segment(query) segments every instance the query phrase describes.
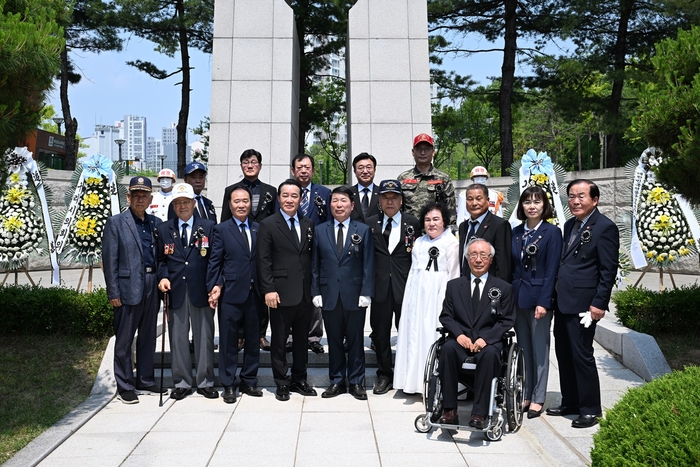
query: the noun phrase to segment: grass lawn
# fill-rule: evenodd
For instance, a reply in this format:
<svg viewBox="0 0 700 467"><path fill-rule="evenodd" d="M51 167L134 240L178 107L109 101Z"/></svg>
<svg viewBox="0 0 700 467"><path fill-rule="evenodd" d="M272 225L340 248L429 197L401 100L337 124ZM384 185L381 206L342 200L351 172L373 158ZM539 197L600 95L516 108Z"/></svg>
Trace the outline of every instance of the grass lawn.
<svg viewBox="0 0 700 467"><path fill-rule="evenodd" d="M59 420L88 397L97 373L108 339L79 339L60 336L1 336L0 341L0 464L6 461L36 437Z"/></svg>
<svg viewBox="0 0 700 467"><path fill-rule="evenodd" d="M667 360L672 370L683 370L687 365L700 366L700 336L682 336L666 334L662 334L655 337L656 341Z"/></svg>

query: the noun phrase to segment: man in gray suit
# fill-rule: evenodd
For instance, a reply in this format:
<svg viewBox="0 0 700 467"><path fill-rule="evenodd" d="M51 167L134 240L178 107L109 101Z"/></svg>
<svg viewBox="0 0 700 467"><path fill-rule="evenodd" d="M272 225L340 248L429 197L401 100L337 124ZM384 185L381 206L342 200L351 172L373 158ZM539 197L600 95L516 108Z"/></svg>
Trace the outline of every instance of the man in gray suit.
<svg viewBox="0 0 700 467"><path fill-rule="evenodd" d="M129 210L107 219L102 240L103 248L103 267L108 297L114 309L115 346L114 351L114 373L117 385L118 397L126 404L138 403L137 390L143 393L158 392L154 378L154 361L157 315L159 307L156 270L155 239L156 226L162 222L158 218L145 212L152 200L152 184L148 178L138 176L131 179L127 196ZM137 362L136 366L137 374L135 379L132 368L131 347L137 330L138 334L136 348Z"/></svg>

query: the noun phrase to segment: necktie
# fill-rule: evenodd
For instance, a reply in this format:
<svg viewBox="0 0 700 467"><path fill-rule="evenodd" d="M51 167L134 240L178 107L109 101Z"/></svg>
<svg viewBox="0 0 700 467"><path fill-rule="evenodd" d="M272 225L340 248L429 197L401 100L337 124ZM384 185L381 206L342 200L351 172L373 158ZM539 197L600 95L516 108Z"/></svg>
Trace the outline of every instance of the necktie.
<svg viewBox="0 0 700 467"><path fill-rule="evenodd" d="M570 247L575 241L578 236L582 223L578 218L575 222L570 235L569 241L567 246Z"/></svg>
<svg viewBox="0 0 700 467"><path fill-rule="evenodd" d="M476 236L478 221L472 221L474 220L470 221L469 220L470 228L468 232L466 241L468 242L470 240L474 237Z"/></svg>
<svg viewBox="0 0 700 467"><path fill-rule="evenodd" d="M478 309L480 298L480 292L479 285L481 281L477 277L474 281L475 286L472 295L472 310L475 314Z"/></svg>
<svg viewBox="0 0 700 467"><path fill-rule="evenodd" d="M246 233L246 227L245 223L240 223L239 225L241 233L243 237L248 252L250 252L250 245L247 234Z"/></svg>
<svg viewBox="0 0 700 467"><path fill-rule="evenodd" d="M387 247L389 247L389 242L390 236L392 229L393 219L394 218L390 217L387 222L386 226L383 232L383 236L385 240Z"/></svg>
<svg viewBox="0 0 700 467"><path fill-rule="evenodd" d="M342 255L344 247L344 239L343 230L344 224L340 223L338 226L337 244L337 248L338 258L342 257Z"/></svg>
<svg viewBox="0 0 700 467"><path fill-rule="evenodd" d="M309 189L305 187L302 191L302 198L300 207L303 215L307 217L308 217L309 205Z"/></svg>
<svg viewBox="0 0 700 467"><path fill-rule="evenodd" d="M366 218L369 207L369 192L370 190L366 187L362 190L364 194L364 195L361 202L363 214Z"/></svg>
<svg viewBox="0 0 700 467"><path fill-rule="evenodd" d="M197 194L196 199L197 197L197 204L198 210L200 217L205 218L203 219L208 219L208 216L201 196Z"/></svg>
<svg viewBox="0 0 700 467"><path fill-rule="evenodd" d="M294 239L296 246L298 247L300 246L300 242L295 226L295 219L291 216L289 220L290 222L292 236Z"/></svg>
<svg viewBox="0 0 700 467"><path fill-rule="evenodd" d="M188 247L187 234L187 229L188 225L187 223L183 223L181 233L181 241L183 249Z"/></svg>

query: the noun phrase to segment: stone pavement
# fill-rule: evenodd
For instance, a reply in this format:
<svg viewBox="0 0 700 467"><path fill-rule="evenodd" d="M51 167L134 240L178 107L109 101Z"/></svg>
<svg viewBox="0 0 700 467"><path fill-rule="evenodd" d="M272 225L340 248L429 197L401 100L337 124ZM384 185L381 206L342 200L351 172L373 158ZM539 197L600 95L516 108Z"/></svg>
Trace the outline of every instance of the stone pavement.
<svg viewBox="0 0 700 467"><path fill-rule="evenodd" d="M319 397L305 397L293 393L289 402L279 402L274 398L274 388L265 388L263 398L253 398L243 395L231 406L219 399L209 400L196 394L177 402L169 400L159 408L159 396L141 396L139 405L126 405L114 398L111 390L97 391L83 404L7 462L7 466L39 465L44 466L132 466L162 465L169 462L194 466L238 465L244 463L302 467L331 465L394 466L406 467L432 465L449 466L577 466L590 464L590 450L593 444L592 436L599 428L575 429L569 425L574 416L525 419L521 429L514 433L506 432L500 442L490 442L480 432L435 430L422 435L414 429L414 419L424 411L421 397L405 395L398 390L379 397L368 391L368 401L357 401L348 394L332 399L321 399L320 392L325 388L323 383L315 384ZM610 353L596 343L596 356L601 382L604 411L613 406L628 389L643 384L643 380L616 360ZM557 406L560 401L557 363L552 346L549 386L546 407ZM643 278L647 287L658 288L658 273ZM698 277L676 275L677 285L695 283ZM468 420L471 404L465 401L460 407L460 418ZM66 271L63 276L68 284L77 284L77 272ZM98 381L105 376L98 376L96 388L110 387L111 381ZM367 368L368 381L375 370ZM107 354L103 366L111 363ZM97 270L96 279L101 280L101 273Z"/></svg>

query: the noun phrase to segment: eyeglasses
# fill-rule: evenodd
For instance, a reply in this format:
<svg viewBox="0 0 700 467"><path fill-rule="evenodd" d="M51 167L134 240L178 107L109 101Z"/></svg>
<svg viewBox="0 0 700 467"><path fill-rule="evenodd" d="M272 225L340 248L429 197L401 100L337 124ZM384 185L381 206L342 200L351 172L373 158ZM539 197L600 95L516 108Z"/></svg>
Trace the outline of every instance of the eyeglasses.
<svg viewBox="0 0 700 467"><path fill-rule="evenodd" d="M471 260L476 260L477 258L481 258L482 260L486 260L491 257L491 255L487 253L472 253L468 255L468 258Z"/></svg>
<svg viewBox="0 0 700 467"><path fill-rule="evenodd" d="M252 167L259 165L259 162L255 160L251 161L245 161L241 162L241 166L254 166Z"/></svg>

